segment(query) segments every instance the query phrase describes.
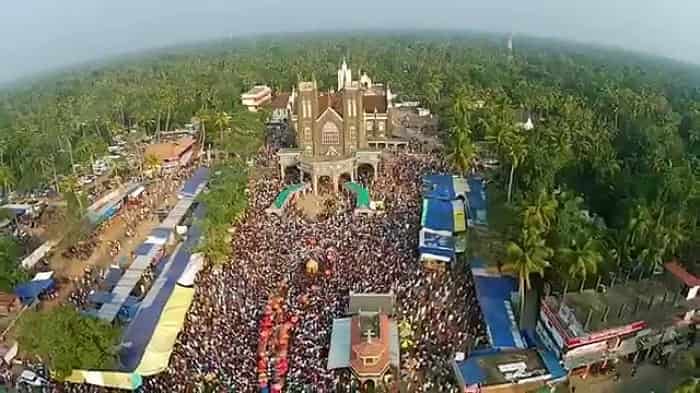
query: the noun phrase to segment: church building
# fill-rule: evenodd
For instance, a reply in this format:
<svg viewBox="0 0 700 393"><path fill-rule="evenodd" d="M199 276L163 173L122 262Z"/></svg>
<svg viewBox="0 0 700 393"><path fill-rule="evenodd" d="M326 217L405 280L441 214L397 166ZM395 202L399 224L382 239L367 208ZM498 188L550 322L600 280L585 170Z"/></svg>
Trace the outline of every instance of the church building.
<svg viewBox="0 0 700 393"><path fill-rule="evenodd" d="M320 91L316 81L300 81L289 97L291 112L291 125L295 129L297 149L282 149L279 153L281 170L283 175L286 167L298 166L302 175L307 174L311 177L314 192L317 193L318 180L326 175L332 181L334 189L338 190L340 177L345 174L353 181L359 165L366 164L373 166L376 175L380 159L380 147L406 147L408 142L394 138L391 132L392 128L391 110L394 98L389 87L382 84L374 83L366 73L361 74L359 80L353 80L352 71L344 60L337 74L337 90Z"/></svg>

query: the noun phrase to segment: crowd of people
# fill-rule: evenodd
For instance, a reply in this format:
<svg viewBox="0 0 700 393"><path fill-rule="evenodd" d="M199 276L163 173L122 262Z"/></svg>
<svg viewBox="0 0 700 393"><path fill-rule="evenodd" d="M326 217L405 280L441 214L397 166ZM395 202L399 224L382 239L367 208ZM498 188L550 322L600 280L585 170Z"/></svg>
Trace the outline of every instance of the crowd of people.
<svg viewBox="0 0 700 393"><path fill-rule="evenodd" d="M391 370L404 392L457 392L449 363L455 352L467 350L480 342L487 342L469 269L464 266L438 271L427 270L418 260L417 248L421 208L421 177L428 172L446 172L448 168L443 160L432 155L399 153L382 161L377 179L372 179L372 171L361 172L359 181L368 186L373 199L385 201L385 214L373 216L353 216L354 196L342 191L324 213L312 220L292 204L281 218L264 212L285 184L299 182L299 175L290 170L286 179L279 178L274 146L262 150L252 163L259 167L267 167L270 175L250 177L247 214L233 229L231 261L221 266L208 266L198 276L196 295L166 371L144 380L142 392L258 392L264 375L271 382L279 375L280 359L274 345L261 345L264 324L269 324L269 303L275 298L275 314L284 315L290 338L284 353L284 392L352 392L358 386L348 372L326 370L332 321L346 314L350 292L392 292L396 299L395 320L412 327L411 346L402 349L400 370ZM104 392L95 386L65 384L54 387L56 391L81 393ZM86 273L85 282L77 288L89 288L95 285L93 274ZM84 305L88 290L75 294L74 303ZM309 259L318 262L318 272L306 270ZM146 193L150 205L160 199ZM269 383L276 393L282 388Z"/></svg>
<svg viewBox="0 0 700 393"><path fill-rule="evenodd" d="M189 392L207 388L211 391L253 392L259 390L258 347L260 340L260 326L267 301L279 292L280 284L285 286L285 312L296 317L288 355L289 363L285 391L332 392L350 391L353 383L344 373L326 370L332 321L346 313L350 292L393 292L397 300L396 319L408 321L413 328L415 345L402 354L401 382L412 392L442 392L457 391L449 363L454 352L464 350L485 334L468 269L461 268L439 272L426 271L417 259L417 244L420 216L420 178L426 172L447 171L446 163L429 155L401 154L385 160L378 177L371 182L371 192L374 198L384 200L387 210L385 215L363 217L352 215L353 200L349 194L339 194L336 210L314 221L292 207L283 217L269 216L264 213L285 183L297 182L298 178L281 179L277 176L257 177L250 184L249 209L233 235L231 262L222 266L210 267L199 276L196 296L166 372L145 381L144 391ZM277 167L269 150L262 153L256 163ZM311 258L320 263L318 274L308 274L306 264Z"/></svg>

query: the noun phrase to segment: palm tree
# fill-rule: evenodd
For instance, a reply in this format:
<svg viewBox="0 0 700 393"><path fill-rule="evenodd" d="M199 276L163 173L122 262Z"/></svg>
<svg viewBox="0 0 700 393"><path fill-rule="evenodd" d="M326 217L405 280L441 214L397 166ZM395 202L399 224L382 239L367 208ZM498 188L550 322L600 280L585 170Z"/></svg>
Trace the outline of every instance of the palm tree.
<svg viewBox="0 0 700 393"><path fill-rule="evenodd" d="M74 199L77 204L79 209L77 213L78 216L82 216L84 209L81 193L81 188L76 175L72 175L64 178L61 184L61 188L66 196L68 196L73 199Z"/></svg>
<svg viewBox="0 0 700 393"><path fill-rule="evenodd" d="M521 130L515 124L511 116L491 116L492 124L488 124L488 130L487 141L494 143L498 152L500 153L501 157L507 159L511 165L508 182L507 201L511 203L515 171L522 163L527 155L527 141ZM499 115L507 112L507 109L499 109Z"/></svg>
<svg viewBox="0 0 700 393"><path fill-rule="evenodd" d="M526 291L531 289L530 275L536 273L543 277L544 269L550 266L549 260L554 252L547 246L545 240L541 238L540 234L536 229L530 228L523 228L521 232L520 244L512 241L507 243L504 268L518 273L519 281L520 302L521 310L520 314L521 320L525 310L525 295Z"/></svg>
<svg viewBox="0 0 700 393"><path fill-rule="evenodd" d="M15 184L16 180L12 172L9 167L5 166L0 166L0 185L4 192L9 192L11 187Z"/></svg>
<svg viewBox="0 0 700 393"><path fill-rule="evenodd" d="M570 246L561 248L557 250L558 258L561 260L569 275L573 277L578 277L585 281L588 276L597 274L598 270L598 266L602 263L603 257L600 252L599 244L593 238L589 238L582 243L574 240Z"/></svg>
<svg viewBox="0 0 700 393"><path fill-rule="evenodd" d="M200 144L203 148L206 141L206 123L211 120L211 116L210 111L205 108L200 108L195 115L195 119L199 122L201 131L200 135L201 139L200 140Z"/></svg>
<svg viewBox="0 0 700 393"><path fill-rule="evenodd" d="M224 139L224 130L230 126L232 118L227 112L222 111L218 112L214 115L214 124L219 127L220 133L220 143L223 143Z"/></svg>
<svg viewBox="0 0 700 393"><path fill-rule="evenodd" d="M150 170L156 169L160 164L160 159L156 156L152 154L148 154L144 159L144 167Z"/></svg>
<svg viewBox="0 0 700 393"><path fill-rule="evenodd" d="M469 129L464 129L454 128L451 133L449 147L448 158L460 172L460 174L465 174L470 167L472 162L476 156L476 151L474 145L469 137L470 133Z"/></svg>
<svg viewBox="0 0 700 393"><path fill-rule="evenodd" d="M523 215L524 221L528 226L539 229L543 233L547 232L550 228L556 217L558 206L558 200L554 197L543 188L537 194L535 198L534 203L525 208Z"/></svg>

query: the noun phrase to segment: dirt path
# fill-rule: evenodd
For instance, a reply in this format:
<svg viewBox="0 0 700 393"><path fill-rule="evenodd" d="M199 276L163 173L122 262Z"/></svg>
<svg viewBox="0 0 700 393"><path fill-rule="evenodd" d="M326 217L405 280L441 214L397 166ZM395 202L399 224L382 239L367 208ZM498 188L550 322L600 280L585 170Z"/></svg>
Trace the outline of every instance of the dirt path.
<svg viewBox="0 0 700 393"><path fill-rule="evenodd" d="M50 261L50 266L58 283L58 292L55 298L43 303L42 307L50 308L63 303L74 289L75 283L83 274L88 267L101 269L109 267L122 257L126 257L131 262L131 254L144 240L151 231L159 225L160 221L157 216L152 214L132 227L132 236L126 237L127 227L126 214L137 211L138 207L127 207L111 220L98 236L99 242L89 259L85 261L71 258L66 258L61 255L63 250L56 250ZM177 199L173 193L162 200L156 199L158 208L174 205ZM121 245L120 252L115 256L110 256L110 244L114 241L119 241ZM155 189L159 185L155 185L150 188Z"/></svg>

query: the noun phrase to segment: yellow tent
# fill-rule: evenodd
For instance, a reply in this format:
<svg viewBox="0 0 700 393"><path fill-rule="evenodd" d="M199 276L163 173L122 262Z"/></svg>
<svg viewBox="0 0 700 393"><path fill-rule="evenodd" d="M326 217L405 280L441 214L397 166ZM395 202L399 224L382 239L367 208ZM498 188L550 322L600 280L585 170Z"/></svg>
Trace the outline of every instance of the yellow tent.
<svg viewBox="0 0 700 393"><path fill-rule="evenodd" d="M166 304L154 331L153 335L145 350L143 357L135 372L143 376L149 376L157 374L167 369L170 356L174 348L177 336L182 329L185 321L186 315L194 297L194 288L189 288L176 286Z"/></svg>
<svg viewBox="0 0 700 393"><path fill-rule="evenodd" d="M65 382L76 383L85 383L110 388L134 390L138 388L142 385L142 379L140 374L132 373L101 371L73 370L72 374L65 378Z"/></svg>

